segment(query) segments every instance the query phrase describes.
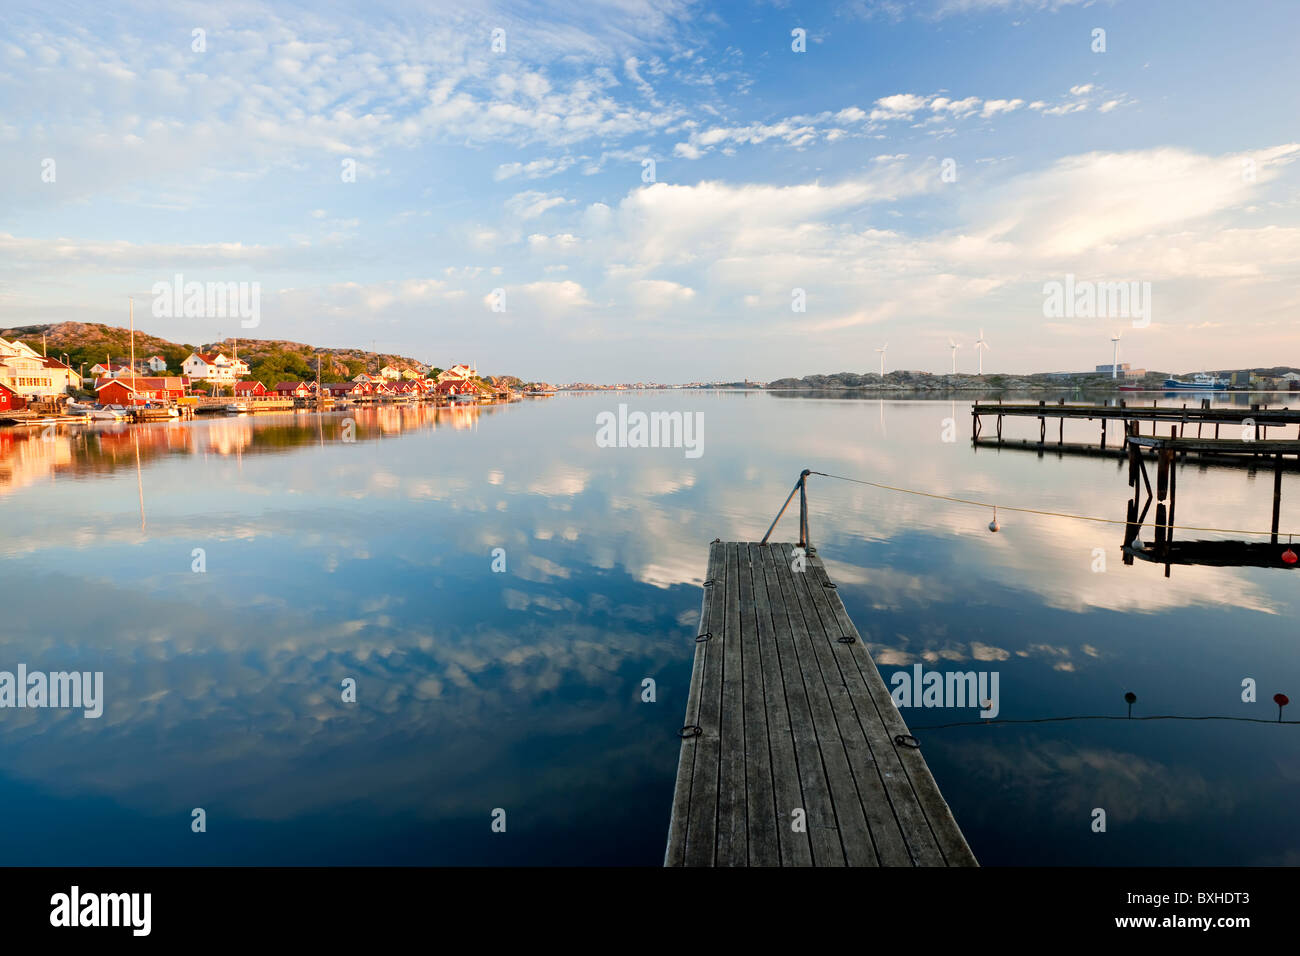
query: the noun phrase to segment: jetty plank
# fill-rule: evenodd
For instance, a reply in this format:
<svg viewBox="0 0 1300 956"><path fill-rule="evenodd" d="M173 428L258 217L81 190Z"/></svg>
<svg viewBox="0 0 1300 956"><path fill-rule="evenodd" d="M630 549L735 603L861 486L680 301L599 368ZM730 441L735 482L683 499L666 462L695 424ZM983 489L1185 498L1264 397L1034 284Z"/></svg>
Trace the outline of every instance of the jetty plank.
<svg viewBox="0 0 1300 956"><path fill-rule="evenodd" d="M682 740L665 865L839 866L854 865L973 866L977 863L919 750L895 742L909 731L817 555L809 553L799 565L792 544L713 543L700 627L711 639L697 643L685 723L702 731Z"/></svg>

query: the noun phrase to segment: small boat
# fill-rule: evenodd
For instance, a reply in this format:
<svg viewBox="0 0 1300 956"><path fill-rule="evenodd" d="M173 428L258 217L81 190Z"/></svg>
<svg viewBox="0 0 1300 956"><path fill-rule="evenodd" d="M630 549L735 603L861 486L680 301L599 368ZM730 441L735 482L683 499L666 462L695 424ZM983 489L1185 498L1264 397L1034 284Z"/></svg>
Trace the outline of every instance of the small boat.
<svg viewBox="0 0 1300 956"><path fill-rule="evenodd" d="M1118 388L1119 391L1132 392L1138 392L1146 390L1144 386L1138 385L1120 385Z"/></svg>
<svg viewBox="0 0 1300 956"><path fill-rule="evenodd" d="M478 401L478 396L472 393L454 393L450 396L452 404L476 404Z"/></svg>
<svg viewBox="0 0 1300 956"><path fill-rule="evenodd" d="M91 420L100 421L127 421L131 416L131 411L122 406L118 405L99 406L90 412Z"/></svg>
<svg viewBox="0 0 1300 956"><path fill-rule="evenodd" d="M1189 382L1170 377L1165 380L1164 389L1183 390L1196 390L1203 391L1227 389L1227 382L1204 373L1199 373Z"/></svg>
<svg viewBox="0 0 1300 956"><path fill-rule="evenodd" d="M239 414L248 413L250 410L248 404L243 402L236 402L225 405L225 409L228 413Z"/></svg>

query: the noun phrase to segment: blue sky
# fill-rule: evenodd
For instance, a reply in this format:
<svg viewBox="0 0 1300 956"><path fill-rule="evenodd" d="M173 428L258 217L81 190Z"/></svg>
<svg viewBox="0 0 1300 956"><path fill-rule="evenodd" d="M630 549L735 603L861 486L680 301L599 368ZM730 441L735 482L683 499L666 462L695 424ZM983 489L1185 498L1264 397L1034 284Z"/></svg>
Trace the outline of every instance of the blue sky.
<svg viewBox="0 0 1300 956"><path fill-rule="evenodd" d="M949 337L961 343L959 369L975 370L974 338L986 331L985 371L1080 369L1110 360L1110 335L1125 328L1120 359L1164 371L1299 362L1300 214L1296 3L853 0L806 5L635 0L416 5L380 1L361 4L7 4L0 45L0 322L7 326L67 320L125 323L127 295L136 295L138 327L180 342L241 335L378 349L555 381L724 380L878 368L877 346L889 342L889 367L947 370ZM259 282L262 314L254 331L224 316L154 318L152 287L180 273L188 282ZM1151 319L1044 316L1045 282L1150 282ZM792 51L792 29L806 30L806 52ZM791 311L793 289L804 290L807 311ZM493 289L505 289L505 312L490 308ZM1105 29L1105 52L1093 52L1095 29Z"/></svg>

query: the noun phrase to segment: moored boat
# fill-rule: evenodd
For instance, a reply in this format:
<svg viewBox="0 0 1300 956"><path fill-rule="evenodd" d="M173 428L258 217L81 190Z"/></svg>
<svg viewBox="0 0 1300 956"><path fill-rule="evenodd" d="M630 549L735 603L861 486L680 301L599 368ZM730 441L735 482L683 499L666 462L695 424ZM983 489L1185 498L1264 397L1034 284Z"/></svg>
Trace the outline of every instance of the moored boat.
<svg viewBox="0 0 1300 956"><path fill-rule="evenodd" d="M1171 377L1166 379L1164 383L1164 389L1205 391L1212 390L1222 390L1227 388L1227 382L1204 373L1199 373L1190 381L1184 381Z"/></svg>

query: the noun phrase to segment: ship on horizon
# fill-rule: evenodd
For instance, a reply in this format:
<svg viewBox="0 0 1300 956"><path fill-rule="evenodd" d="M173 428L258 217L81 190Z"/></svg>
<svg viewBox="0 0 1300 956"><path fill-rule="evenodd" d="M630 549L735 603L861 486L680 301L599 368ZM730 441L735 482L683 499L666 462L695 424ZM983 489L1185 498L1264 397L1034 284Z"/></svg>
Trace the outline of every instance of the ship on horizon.
<svg viewBox="0 0 1300 956"><path fill-rule="evenodd" d="M1214 377L1205 373L1197 373L1190 382L1171 377L1165 379L1164 389L1209 391L1216 390L1226 390L1229 384L1227 380Z"/></svg>

